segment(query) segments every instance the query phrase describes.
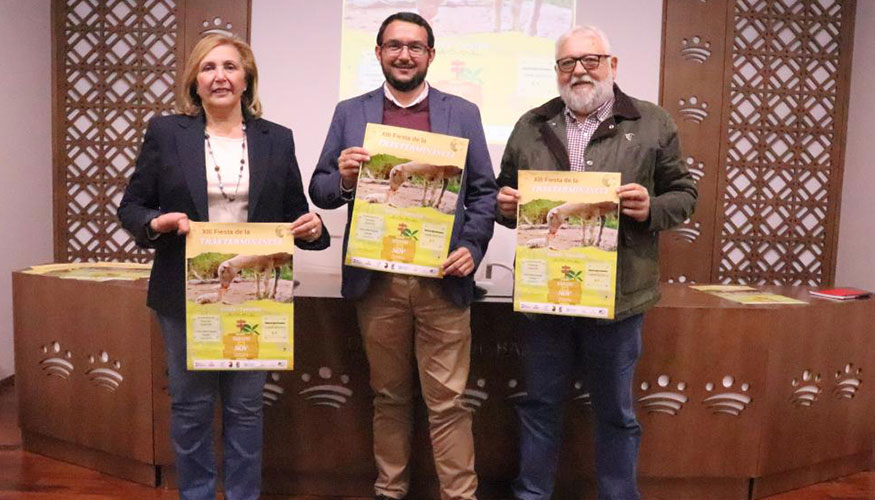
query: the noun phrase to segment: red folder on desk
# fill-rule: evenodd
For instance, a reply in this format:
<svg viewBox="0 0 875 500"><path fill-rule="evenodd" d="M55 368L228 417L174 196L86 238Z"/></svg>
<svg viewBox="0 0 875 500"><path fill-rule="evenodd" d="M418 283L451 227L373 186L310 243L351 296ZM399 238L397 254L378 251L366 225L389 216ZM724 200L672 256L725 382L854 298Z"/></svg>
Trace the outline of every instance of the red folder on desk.
<svg viewBox="0 0 875 500"><path fill-rule="evenodd" d="M810 294L817 297L825 298L835 300L846 300L864 298L871 296L871 292L864 290L853 288L831 288L833 289L815 290L811 290Z"/></svg>

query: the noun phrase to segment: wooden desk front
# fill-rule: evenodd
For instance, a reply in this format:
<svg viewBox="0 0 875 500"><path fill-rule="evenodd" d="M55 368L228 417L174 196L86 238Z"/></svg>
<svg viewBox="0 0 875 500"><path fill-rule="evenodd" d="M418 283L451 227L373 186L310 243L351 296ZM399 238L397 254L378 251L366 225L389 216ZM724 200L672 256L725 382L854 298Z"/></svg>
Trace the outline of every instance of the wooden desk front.
<svg viewBox="0 0 875 500"><path fill-rule="evenodd" d="M777 289L810 302L804 306L742 306L678 285L663 285L664 300L645 317L644 354L637 371L635 393L644 430L640 461L642 490L678 498L755 498L870 467L874 434L875 396L867 376L875 371L872 319L875 315L875 300L839 303L809 298L805 289ZM16 375L25 448L148 484L172 484L172 450L169 444L169 402L160 333L145 303L145 283L93 283L17 273L13 274ZM296 299L296 371L271 373L265 389L265 490L274 492L367 496L372 490L371 394L367 380L368 371L351 302L332 296L334 281L321 277L303 277L302 293ZM510 303L478 302L472 308L472 371L465 400L473 412L478 469L485 498L504 493L517 468L517 431L514 404L525 387L520 368L520 348ZM583 373L570 387L559 495L562 499L592 497L592 414ZM417 407L413 477L415 498L429 498L437 492L422 404Z"/></svg>

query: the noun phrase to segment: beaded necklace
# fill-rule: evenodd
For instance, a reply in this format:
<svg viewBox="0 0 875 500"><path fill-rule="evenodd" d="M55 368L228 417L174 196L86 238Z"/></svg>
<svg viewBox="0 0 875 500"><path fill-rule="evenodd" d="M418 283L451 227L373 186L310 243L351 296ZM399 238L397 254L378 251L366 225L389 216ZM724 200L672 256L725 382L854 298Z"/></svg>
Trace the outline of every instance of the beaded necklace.
<svg viewBox="0 0 875 500"><path fill-rule="evenodd" d="M244 122L242 126L243 132L243 138L239 172L237 181L233 195L227 195L224 189L223 183L220 171L220 167L215 158L211 144L210 135L205 129L205 143L208 153L214 164L214 169L217 175L220 192L225 199L230 202L235 201L246 164L246 126Z"/></svg>

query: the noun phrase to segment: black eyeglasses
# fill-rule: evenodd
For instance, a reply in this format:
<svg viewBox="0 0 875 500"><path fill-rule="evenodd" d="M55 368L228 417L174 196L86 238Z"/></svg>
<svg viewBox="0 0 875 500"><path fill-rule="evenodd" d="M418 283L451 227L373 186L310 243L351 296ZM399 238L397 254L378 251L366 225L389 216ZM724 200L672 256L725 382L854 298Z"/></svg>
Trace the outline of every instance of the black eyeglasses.
<svg viewBox="0 0 875 500"><path fill-rule="evenodd" d="M586 54L579 57L569 57L556 60L556 65L560 72L569 73L574 71L578 61L582 64L583 68L588 71L597 69L600 65L602 58L607 58L611 57L610 54Z"/></svg>
<svg viewBox="0 0 875 500"><path fill-rule="evenodd" d="M403 43L396 40L392 40L384 42L381 46L379 47L389 55L395 56L401 53L404 47L406 46L411 57L420 57L426 54L430 50L428 46L420 42Z"/></svg>

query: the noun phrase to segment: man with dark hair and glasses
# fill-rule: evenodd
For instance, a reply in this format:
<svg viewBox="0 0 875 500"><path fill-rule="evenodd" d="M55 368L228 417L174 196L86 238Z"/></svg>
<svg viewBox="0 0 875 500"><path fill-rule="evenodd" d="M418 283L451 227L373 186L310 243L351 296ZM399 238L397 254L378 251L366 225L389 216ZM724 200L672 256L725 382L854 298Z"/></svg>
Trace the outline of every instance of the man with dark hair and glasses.
<svg viewBox="0 0 875 500"><path fill-rule="evenodd" d="M679 224L691 216L697 197L695 184L682 161L675 125L668 113L654 104L626 96L614 82L618 61L602 31L592 26L575 28L560 36L556 43L556 72L559 97L524 114L516 124L505 149L497 182L499 186L497 222L515 228L518 201L517 172L523 170L621 172L621 185L617 188L621 211L618 244L618 269L614 320L526 314L521 338L527 395L517 408L520 424L520 470L513 489L517 500L546 500L551 498L555 482L562 429L562 407L577 367L585 370L596 422L594 438L598 500L639 500L636 480L636 469L641 430L635 416L632 386L635 365L640 355L643 313L658 301L658 232Z"/></svg>
<svg viewBox="0 0 875 500"><path fill-rule="evenodd" d="M475 500L476 481L471 416L461 403L469 372L471 343L470 304L473 298L473 275L485 252L492 234L497 190L478 108L464 99L438 91L425 81L427 70L435 56L434 35L428 23L417 14L402 12L388 17L379 28L375 53L386 80L380 88L338 104L309 189L313 203L324 210L348 206L348 218L344 238L344 257L354 199L354 191L361 164L370 160L369 152L362 148L366 123L378 123L469 138L469 146L456 208L449 255L443 265L444 279L423 278L342 266L342 296L355 300L359 324L370 368L370 383L374 393L374 449L377 468L376 499L403 499L408 494L415 369L428 413L430 434L442 500Z"/></svg>

